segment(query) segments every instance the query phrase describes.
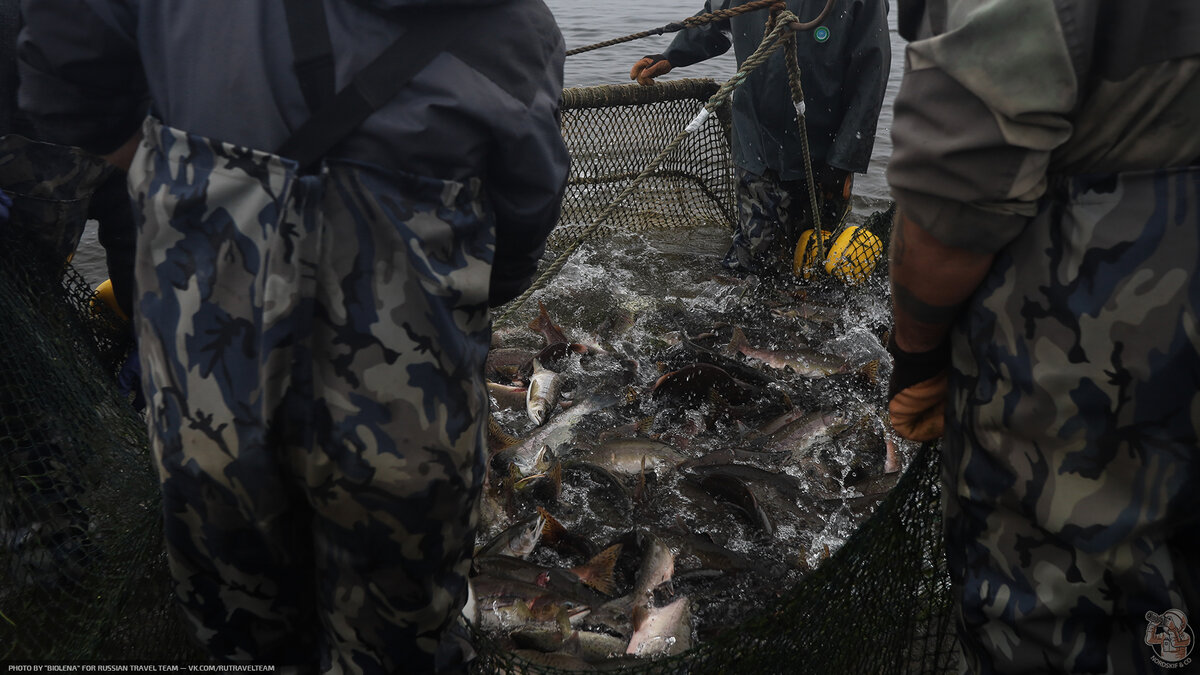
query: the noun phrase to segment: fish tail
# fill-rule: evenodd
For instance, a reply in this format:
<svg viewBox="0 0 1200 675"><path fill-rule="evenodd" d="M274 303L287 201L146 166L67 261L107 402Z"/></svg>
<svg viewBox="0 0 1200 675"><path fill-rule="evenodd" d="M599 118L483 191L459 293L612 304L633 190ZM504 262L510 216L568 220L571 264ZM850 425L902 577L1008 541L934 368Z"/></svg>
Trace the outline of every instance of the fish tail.
<svg viewBox="0 0 1200 675"><path fill-rule="evenodd" d="M571 569L570 571L578 576L583 583L606 595L612 596L615 586L614 575L615 565L619 557L622 547L622 543L617 543L603 550L585 564Z"/></svg>
<svg viewBox="0 0 1200 675"><path fill-rule="evenodd" d="M734 352L743 352L749 348L748 340L740 327L735 326L728 347L729 351Z"/></svg>
<svg viewBox="0 0 1200 675"><path fill-rule="evenodd" d="M859 373L866 378L869 384L873 386L879 384L879 369L880 365L879 360L874 360L864 366L860 369Z"/></svg>
<svg viewBox="0 0 1200 675"><path fill-rule="evenodd" d="M489 416L487 431L488 445L493 455L502 450L515 445L519 443L519 440L505 432L496 421L494 417Z"/></svg>
<svg viewBox="0 0 1200 675"><path fill-rule="evenodd" d="M534 331L540 333L554 325L542 301L538 300L539 316L531 321L527 326Z"/></svg>
<svg viewBox="0 0 1200 675"><path fill-rule="evenodd" d="M567 529L542 506L536 506L537 511L544 519L544 524L542 533L542 537L545 542L552 546L561 542L569 535Z"/></svg>

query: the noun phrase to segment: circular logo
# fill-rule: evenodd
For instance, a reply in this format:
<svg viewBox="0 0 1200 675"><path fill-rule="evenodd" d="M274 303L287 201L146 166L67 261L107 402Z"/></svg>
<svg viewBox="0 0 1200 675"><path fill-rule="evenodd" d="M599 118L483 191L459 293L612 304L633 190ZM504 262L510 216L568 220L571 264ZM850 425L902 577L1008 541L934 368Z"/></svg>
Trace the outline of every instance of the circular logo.
<svg viewBox="0 0 1200 675"><path fill-rule="evenodd" d="M1150 659L1157 665L1164 668L1179 668L1191 664L1190 654L1193 648L1194 632L1188 623L1186 615L1179 609L1171 608L1161 614L1146 612L1147 627L1144 642L1153 649L1154 654Z"/></svg>
<svg viewBox="0 0 1200 675"><path fill-rule="evenodd" d="M813 31L813 35L816 41L820 43L826 42L830 36L830 30L825 26L819 26Z"/></svg>

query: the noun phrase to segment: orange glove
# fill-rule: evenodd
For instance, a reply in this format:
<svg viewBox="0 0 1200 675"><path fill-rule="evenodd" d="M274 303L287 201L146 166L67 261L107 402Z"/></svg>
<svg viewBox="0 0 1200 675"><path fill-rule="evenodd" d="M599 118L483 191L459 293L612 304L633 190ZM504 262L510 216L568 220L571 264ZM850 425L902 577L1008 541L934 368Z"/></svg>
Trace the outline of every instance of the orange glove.
<svg viewBox="0 0 1200 675"><path fill-rule="evenodd" d="M948 341L937 348L928 352L915 353L905 352L897 346L893 335L887 347L893 358L893 367L889 385L889 415L892 426L901 437L916 441L931 441L941 437L944 431L944 420L948 381L948 371L950 354Z"/></svg>
<svg viewBox="0 0 1200 675"><path fill-rule="evenodd" d="M889 415L892 426L901 437L916 441L931 441L940 438L944 432L944 421L947 390L947 373L943 371L934 377L899 391L889 402Z"/></svg>
<svg viewBox="0 0 1200 675"><path fill-rule="evenodd" d="M673 65L661 55L648 55L639 60L632 68L630 72L630 79L635 80L642 85L651 85L655 84L652 78L667 74L672 70Z"/></svg>

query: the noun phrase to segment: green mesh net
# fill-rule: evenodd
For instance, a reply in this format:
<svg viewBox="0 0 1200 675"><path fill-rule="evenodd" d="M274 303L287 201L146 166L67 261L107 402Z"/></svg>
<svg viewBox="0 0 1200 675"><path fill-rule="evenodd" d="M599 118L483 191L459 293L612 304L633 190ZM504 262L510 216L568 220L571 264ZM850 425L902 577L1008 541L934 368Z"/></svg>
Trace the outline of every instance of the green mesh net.
<svg viewBox="0 0 1200 675"><path fill-rule="evenodd" d="M201 662L173 607L161 537L157 481L147 448L145 421L116 390L115 374L129 346L124 328L101 306L93 306L91 288L68 266L65 274L25 247L18 227L0 231L0 322L5 337L0 343L0 660ZM928 446L916 453L902 478L844 545L798 583L764 598L748 619L679 655L618 666L628 673L770 673L791 672L942 673L951 669L953 640L949 625L948 580L941 550L937 452ZM565 90L562 126L574 161L558 238L571 238L595 218L697 112L718 85L708 80L682 80L653 87L617 86ZM604 224L605 232L732 225L736 207L726 112L718 110ZM882 274L891 212L884 211L859 219L861 232L841 249L856 269L877 280ZM478 673L564 673L580 669L530 661L483 632L473 632L478 657L471 668ZM878 293L879 284L858 284ZM827 274L820 283L839 283Z"/></svg>

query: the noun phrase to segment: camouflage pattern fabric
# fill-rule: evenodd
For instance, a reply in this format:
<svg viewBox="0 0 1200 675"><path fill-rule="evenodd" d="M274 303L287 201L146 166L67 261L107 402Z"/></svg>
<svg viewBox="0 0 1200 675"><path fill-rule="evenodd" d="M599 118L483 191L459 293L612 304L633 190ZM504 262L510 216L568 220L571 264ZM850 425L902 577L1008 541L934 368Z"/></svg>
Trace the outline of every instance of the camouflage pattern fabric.
<svg viewBox="0 0 1200 675"><path fill-rule="evenodd" d="M190 135L149 120L130 174L130 187L140 208L136 316L152 447L162 484L165 534L176 592L194 633L217 660L314 665L336 672L426 672L453 667L464 658L440 638L464 605L483 472L484 424L488 402L482 375L491 330L487 299L495 226L480 199L480 185L437 181L350 162L327 162L319 175L298 175L291 160Z"/></svg>
<svg viewBox="0 0 1200 675"><path fill-rule="evenodd" d="M812 227L811 202L806 181L781 181L775 172L769 169L760 175L739 169L737 189L738 207L737 223L730 246L721 263L724 268L741 275L753 274L771 276L791 275L795 245L803 231ZM818 202L822 211L821 223L824 230L833 230L845 217L850 203L839 196L823 192L818 184Z"/></svg>
<svg viewBox="0 0 1200 675"><path fill-rule="evenodd" d="M1160 615L1172 608L1189 617L1200 616L1200 498L1197 441L1200 430L1200 276L1200 168L1064 179L1058 194L997 259L953 335L953 370L943 451L948 559L960 610L959 629L967 670L976 673L1160 673L1148 635L1148 613Z"/></svg>
<svg viewBox="0 0 1200 675"><path fill-rule="evenodd" d="M77 148L31 140L15 133L0 137L0 187L13 198L9 227L15 228L22 236L36 242L36 246L55 266L65 263L76 249L86 226L89 199L114 168L99 158ZM53 270L56 279L61 270L57 268Z"/></svg>

